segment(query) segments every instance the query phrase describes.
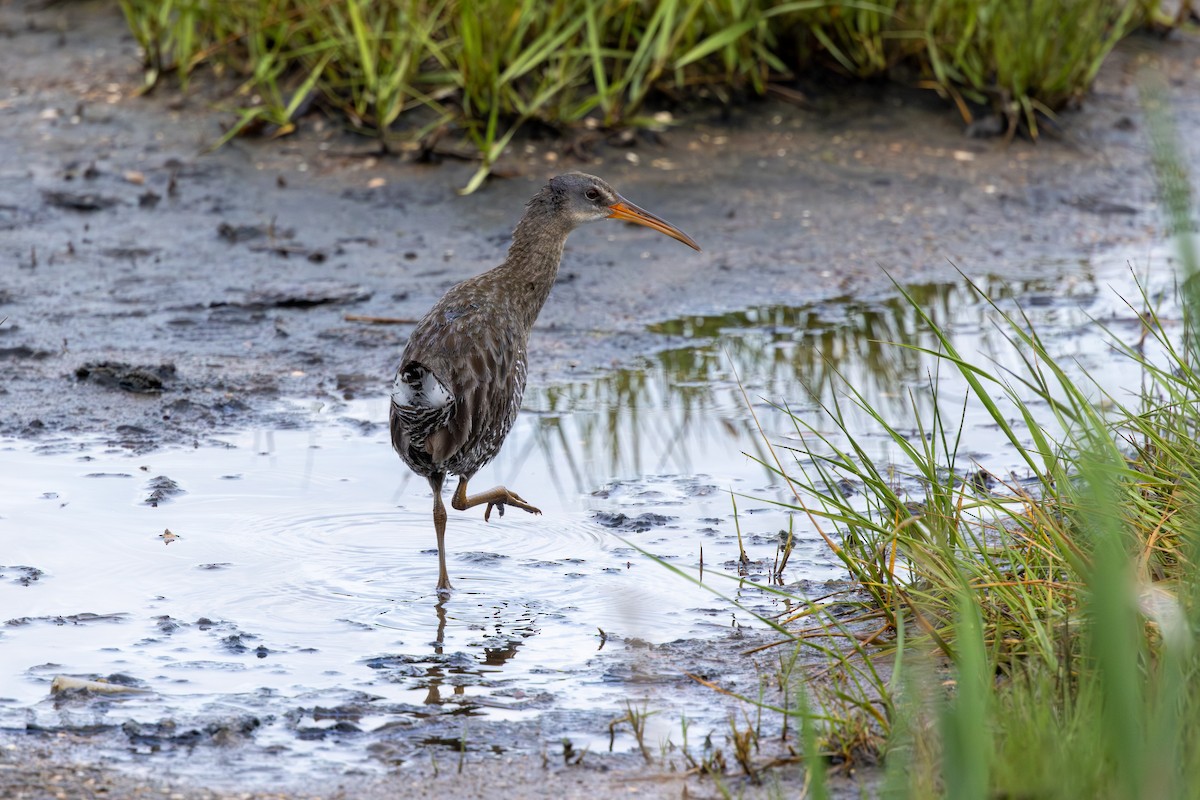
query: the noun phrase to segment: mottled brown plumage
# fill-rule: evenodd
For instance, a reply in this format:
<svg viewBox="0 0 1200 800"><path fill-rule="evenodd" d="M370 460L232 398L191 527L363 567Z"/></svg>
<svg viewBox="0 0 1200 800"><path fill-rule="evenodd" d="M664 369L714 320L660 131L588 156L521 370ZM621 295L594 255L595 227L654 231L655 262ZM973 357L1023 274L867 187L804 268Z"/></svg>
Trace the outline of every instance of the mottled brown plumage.
<svg viewBox="0 0 1200 800"><path fill-rule="evenodd" d="M439 593L451 588L445 561L445 509L440 495L447 472L460 476L451 504L458 511L485 504L485 521L495 506L502 515L506 504L537 514L539 510L503 486L469 497L466 492L468 480L497 454L520 409L527 376L527 344L530 331L554 284L566 238L577 225L609 218L627 220L651 227L699 250L691 239L673 226L626 201L601 179L580 172L557 176L529 201L504 262L491 270L453 286L417 324L404 350L393 386L390 419L392 444L400 457L414 472L427 478L434 493L434 518L439 554Z"/></svg>

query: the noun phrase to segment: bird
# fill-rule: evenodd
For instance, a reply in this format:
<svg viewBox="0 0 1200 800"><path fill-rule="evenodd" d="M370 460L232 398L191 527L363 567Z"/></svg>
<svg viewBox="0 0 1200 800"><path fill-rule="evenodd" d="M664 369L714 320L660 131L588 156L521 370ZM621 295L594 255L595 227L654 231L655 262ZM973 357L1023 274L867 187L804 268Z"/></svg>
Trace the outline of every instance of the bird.
<svg viewBox="0 0 1200 800"><path fill-rule="evenodd" d="M392 386L389 419L392 446L407 467L427 479L434 498L433 517L439 559L438 594L445 597L453 589L446 566L445 534L447 515L441 494L447 473L459 476L450 506L460 511L486 504L484 519L488 521L494 507L502 517L507 505L538 515L542 511L503 485L472 495L466 491L472 477L497 455L520 410L528 373L527 356L529 334L554 285L567 237L578 226L607 219L622 220L649 227L700 251L700 246L680 229L630 202L599 177L573 171L552 178L527 204L502 264L452 286L416 324L403 350Z"/></svg>

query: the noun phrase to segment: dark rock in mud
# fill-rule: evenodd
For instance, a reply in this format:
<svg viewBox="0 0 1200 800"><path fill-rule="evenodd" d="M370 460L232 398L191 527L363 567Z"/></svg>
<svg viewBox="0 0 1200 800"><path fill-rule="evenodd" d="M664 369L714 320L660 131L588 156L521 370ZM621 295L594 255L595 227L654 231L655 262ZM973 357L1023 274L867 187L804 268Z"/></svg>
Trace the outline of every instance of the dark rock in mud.
<svg viewBox="0 0 1200 800"><path fill-rule="evenodd" d="M331 735L349 735L362 733L362 729L349 722L341 721L329 727L318 727L312 726L296 728L296 735L300 740L309 741L316 741L321 740Z"/></svg>
<svg viewBox="0 0 1200 800"><path fill-rule="evenodd" d="M647 512L634 517L618 512L598 511L593 515L593 519L602 526L615 530L630 532L644 532L656 527L662 527L675 520L676 517Z"/></svg>
<svg viewBox="0 0 1200 800"><path fill-rule="evenodd" d="M156 440L155 433L143 427L132 425L118 425L115 431L116 437L111 442L132 452L146 452L154 448Z"/></svg>
<svg viewBox="0 0 1200 800"><path fill-rule="evenodd" d="M1084 195L1080 196L1064 199L1065 204L1085 212L1101 215L1115 214L1128 215L1134 215L1138 213L1137 209L1127 204L1114 201L1098 195Z"/></svg>
<svg viewBox="0 0 1200 800"><path fill-rule="evenodd" d="M244 303L232 304L251 309L274 308L290 308L305 309L323 305L341 305L367 301L373 296L373 292L357 284L348 284L327 280L305 282L304 284L282 284L258 288L249 292Z"/></svg>
<svg viewBox="0 0 1200 800"><path fill-rule="evenodd" d="M252 225L242 224L234 225L227 222L223 222L218 225L217 232L219 237L231 243L238 243L265 237L276 239L285 239L294 237L294 229L277 229L272 225Z"/></svg>
<svg viewBox="0 0 1200 800"><path fill-rule="evenodd" d="M25 734L41 734L52 737L68 735L83 737L95 737L113 731L114 725L102 724L56 725L52 727L43 726L36 723L28 723L25 729Z"/></svg>
<svg viewBox="0 0 1200 800"><path fill-rule="evenodd" d="M52 357L54 353L47 350L35 349L25 345L10 347L0 348L0 360L41 360Z"/></svg>
<svg viewBox="0 0 1200 800"><path fill-rule="evenodd" d="M250 648L242 639L252 639L257 638L250 634L238 633L240 634L233 634L222 639L221 643L224 648L230 652L235 653L246 653Z"/></svg>
<svg viewBox="0 0 1200 800"><path fill-rule="evenodd" d="M250 409L244 402L232 397L224 397L209 405L195 402L186 398L180 398L162 406L161 419L179 425L189 422L189 427L200 425L211 425L236 421Z"/></svg>
<svg viewBox="0 0 1200 800"><path fill-rule="evenodd" d="M121 260L127 260L132 262L158 255L161 251L161 248L155 247L109 247L100 250L101 255L111 258Z"/></svg>
<svg viewBox="0 0 1200 800"><path fill-rule="evenodd" d="M335 707L326 707L316 706L311 711L312 718L317 721L331 720L338 721L359 721L367 710L358 706L342 705Z"/></svg>
<svg viewBox="0 0 1200 800"><path fill-rule="evenodd" d="M113 673L103 678L104 682L117 685L131 687L140 687L145 688L146 685L144 681L125 673Z"/></svg>
<svg viewBox="0 0 1200 800"><path fill-rule="evenodd" d="M480 551L464 551L456 555L457 559L466 563L477 564L494 564L510 557L499 553Z"/></svg>
<svg viewBox="0 0 1200 800"><path fill-rule="evenodd" d="M406 678L421 678L427 674L427 670L422 661L417 659L410 662L402 656L373 658L365 662L370 669L386 670L389 680L396 681Z"/></svg>
<svg viewBox="0 0 1200 800"><path fill-rule="evenodd" d="M121 728L133 745L156 750L173 747L190 747L201 744L227 745L236 743L250 737L262 724L262 720L253 716L245 716L229 720L210 723L201 727L183 727L171 719L155 723L142 723L131 720L123 724Z"/></svg>
<svg viewBox="0 0 1200 800"><path fill-rule="evenodd" d="M166 382L174 378L177 370L173 363L164 363L156 366L150 365L137 366L122 362L86 362L75 370L75 376L78 380L91 382L104 387L139 394L157 394L164 391Z"/></svg>
<svg viewBox="0 0 1200 800"><path fill-rule="evenodd" d="M155 476L146 487L151 490L149 494L143 502L143 504L156 507L159 503L167 501L186 492L178 483L166 476Z"/></svg>
<svg viewBox="0 0 1200 800"><path fill-rule="evenodd" d="M0 566L0 579L10 579L14 582L24 586L28 586L37 581L45 574L42 570L31 566L13 565L15 566Z"/></svg>
<svg viewBox="0 0 1200 800"><path fill-rule="evenodd" d="M88 181L94 180L101 176L101 171L98 169L94 160L85 162L80 160L75 160L68 163L64 166L62 177L67 181L72 181L80 177Z"/></svg>
<svg viewBox="0 0 1200 800"><path fill-rule="evenodd" d="M70 210L85 212L94 212L115 206L121 203L119 199L94 192L76 192L64 190L43 190L43 197L46 203L53 206Z"/></svg>

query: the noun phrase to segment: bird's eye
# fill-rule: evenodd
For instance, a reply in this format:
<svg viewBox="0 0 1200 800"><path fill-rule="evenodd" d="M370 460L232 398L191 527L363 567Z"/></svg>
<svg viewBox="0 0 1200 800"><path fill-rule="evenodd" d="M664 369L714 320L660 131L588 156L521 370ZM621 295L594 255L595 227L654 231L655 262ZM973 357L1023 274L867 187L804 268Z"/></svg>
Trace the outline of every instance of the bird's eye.
<svg viewBox="0 0 1200 800"><path fill-rule="evenodd" d="M584 193L586 198L593 201L598 200L600 196L600 193L597 189L593 188L588 190Z"/></svg>

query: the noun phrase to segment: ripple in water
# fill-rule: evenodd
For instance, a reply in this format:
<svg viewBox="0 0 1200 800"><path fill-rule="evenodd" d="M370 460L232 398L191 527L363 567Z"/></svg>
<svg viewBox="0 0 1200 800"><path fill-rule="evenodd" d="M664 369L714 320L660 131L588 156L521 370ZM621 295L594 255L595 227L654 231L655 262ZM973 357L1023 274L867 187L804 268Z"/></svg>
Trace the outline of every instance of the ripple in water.
<svg viewBox="0 0 1200 800"><path fill-rule="evenodd" d="M555 697L560 706L589 706L597 697L578 676L607 637L659 641L724 631L730 619L707 590L671 575L639 554L631 542L683 565L696 563L701 545L713 563L736 552L731 536L718 536L710 522L727 514L727 497L689 476L613 482L593 496L553 490L552 460L501 463L478 483L507 482L538 502L546 514L537 518L515 510L484 523L481 509L451 513L448 531L449 565L457 591L443 603L434 592L437 562L428 489L410 480L380 433L369 438L330 425L311 431L247 435L231 449L169 451L135 458L99 450L78 456L36 456L16 445L0 453L14 468L13 505L1 523L8 561L42 571L37 583L0 582L0 604L6 616L30 620L1 632L0 672L11 677L13 704L0 705L0 725L19 724L30 717L49 727L63 724L62 710L45 698L53 674L96 676L123 673L146 685L157 699L126 702L111 712L146 725L168 714L207 718L219 697L262 713L290 714L297 699L316 693L362 692L394 706L378 722L445 707L504 717L535 713L528 698ZM143 504L149 478L163 474L185 491L153 507ZM614 517L654 515L650 530L612 530L593 518L599 508ZM534 418L525 418L509 442L518 451L536 437ZM115 614L108 622L62 622L64 615ZM134 480L100 481L87 474L130 473ZM599 678L596 691L621 693L620 687Z"/></svg>

